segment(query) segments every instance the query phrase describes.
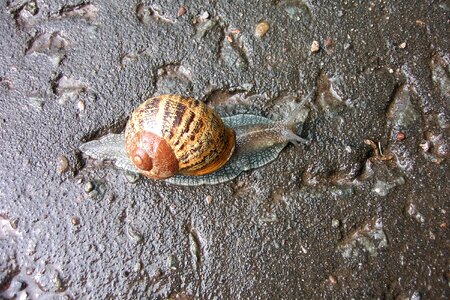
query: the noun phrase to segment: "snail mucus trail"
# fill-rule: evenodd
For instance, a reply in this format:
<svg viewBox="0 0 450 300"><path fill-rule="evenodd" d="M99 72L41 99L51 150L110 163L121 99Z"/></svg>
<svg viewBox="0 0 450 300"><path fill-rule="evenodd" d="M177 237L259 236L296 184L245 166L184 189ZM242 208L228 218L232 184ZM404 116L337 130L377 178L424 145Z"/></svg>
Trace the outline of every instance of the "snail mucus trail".
<svg viewBox="0 0 450 300"><path fill-rule="evenodd" d="M136 108L126 126L125 133L119 134L108 134L98 140L90 141L81 145L80 150L87 155L96 159L113 161L118 168L154 179L163 179L167 182L178 185L191 186L222 183L236 178L240 173L266 165L276 159L284 147L290 142L296 145L308 142L296 134L297 116L301 115L303 123L309 111L303 106L310 96L305 97L286 121L276 121L260 116L249 114L239 114L222 118L204 103L190 98L169 94L150 98Z"/></svg>

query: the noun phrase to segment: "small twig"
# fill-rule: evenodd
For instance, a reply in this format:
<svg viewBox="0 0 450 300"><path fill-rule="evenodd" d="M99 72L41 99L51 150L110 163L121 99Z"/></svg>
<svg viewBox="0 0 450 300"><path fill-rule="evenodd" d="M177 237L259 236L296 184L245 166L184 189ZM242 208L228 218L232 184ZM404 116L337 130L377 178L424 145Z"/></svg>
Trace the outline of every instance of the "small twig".
<svg viewBox="0 0 450 300"><path fill-rule="evenodd" d="M385 161L393 159L395 157L391 154L384 154L382 150L381 144L382 143L378 142L378 145L373 141L369 139L365 139L367 140L364 140L365 144L370 145L373 150L375 154L375 159L382 161Z"/></svg>

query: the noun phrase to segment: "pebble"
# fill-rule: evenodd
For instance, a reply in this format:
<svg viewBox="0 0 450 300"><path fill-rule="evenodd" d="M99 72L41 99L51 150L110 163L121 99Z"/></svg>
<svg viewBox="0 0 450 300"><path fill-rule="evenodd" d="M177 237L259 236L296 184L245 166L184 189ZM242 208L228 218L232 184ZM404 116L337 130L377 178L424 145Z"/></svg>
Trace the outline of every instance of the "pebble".
<svg viewBox="0 0 450 300"><path fill-rule="evenodd" d="M180 7L179 7L177 15L179 17L183 16L187 11L186 7L182 6Z"/></svg>
<svg viewBox="0 0 450 300"><path fill-rule="evenodd" d="M84 186L84 191L87 193L89 193L93 191L95 187L93 183L90 181L88 181Z"/></svg>
<svg viewBox="0 0 450 300"><path fill-rule="evenodd" d="M56 272L56 273L53 278L53 282L55 289L57 292L61 292L65 290L64 288L64 284L59 273Z"/></svg>
<svg viewBox="0 0 450 300"><path fill-rule="evenodd" d="M66 156L62 155L60 155L59 157L58 155L57 169L58 173L62 174L63 173L67 172L69 168L69 162Z"/></svg>
<svg viewBox="0 0 450 300"><path fill-rule="evenodd" d="M332 226L333 228L337 228L339 227L341 222L339 222L341 221L337 219L333 219L332 222Z"/></svg>
<svg viewBox="0 0 450 300"><path fill-rule="evenodd" d="M80 221L79 218L75 217L74 216L71 220L71 223L74 225L79 225Z"/></svg>
<svg viewBox="0 0 450 300"><path fill-rule="evenodd" d="M77 107L80 111L84 111L85 109L85 105L84 101L80 100L79 102L78 100Z"/></svg>
<svg viewBox="0 0 450 300"><path fill-rule="evenodd" d="M255 35L260 38L264 37L266 33L267 33L270 28L270 24L264 21L259 23L258 23L255 29Z"/></svg>
<svg viewBox="0 0 450 300"><path fill-rule="evenodd" d="M311 45L311 47L310 51L313 53L315 53L319 51L320 49L319 42L317 41L313 41Z"/></svg>
<svg viewBox="0 0 450 300"><path fill-rule="evenodd" d="M177 260L175 256L174 255L170 255L168 258L167 262L169 269L175 271L173 270L177 270Z"/></svg>
<svg viewBox="0 0 450 300"><path fill-rule="evenodd" d="M397 141L403 141L405 138L405 134L402 132L398 132L396 137Z"/></svg>
<svg viewBox="0 0 450 300"><path fill-rule="evenodd" d="M207 20L210 16L209 12L205 11L203 12L199 15L199 19L202 21Z"/></svg>
<svg viewBox="0 0 450 300"><path fill-rule="evenodd" d="M406 42L404 42L400 44L399 47L399 48L403 49L406 48L406 44L407 46Z"/></svg>
<svg viewBox="0 0 450 300"><path fill-rule="evenodd" d="M207 195L209 196L206 196L206 200L207 204L211 204L213 199L212 200L212 196L211 195Z"/></svg>

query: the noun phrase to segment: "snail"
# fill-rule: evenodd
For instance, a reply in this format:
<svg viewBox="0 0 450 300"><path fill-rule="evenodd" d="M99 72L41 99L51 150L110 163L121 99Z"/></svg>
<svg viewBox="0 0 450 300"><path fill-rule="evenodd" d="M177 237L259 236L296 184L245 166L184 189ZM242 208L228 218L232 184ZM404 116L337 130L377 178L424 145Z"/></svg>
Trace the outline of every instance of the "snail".
<svg viewBox="0 0 450 300"><path fill-rule="evenodd" d="M178 185L193 186L226 182L235 178L244 171L261 167L275 160L284 147L290 142L296 145L309 142L297 135L295 117L301 112L306 97L292 113L288 120L279 122L260 116L248 114L241 114L221 118L216 112L201 101L177 95L166 94L148 99L135 109L126 125L125 132L121 134L109 134L98 140L92 140L81 145L80 150L87 155L99 160L113 160L117 167L134 173L139 173L151 179L163 179L167 182Z"/></svg>

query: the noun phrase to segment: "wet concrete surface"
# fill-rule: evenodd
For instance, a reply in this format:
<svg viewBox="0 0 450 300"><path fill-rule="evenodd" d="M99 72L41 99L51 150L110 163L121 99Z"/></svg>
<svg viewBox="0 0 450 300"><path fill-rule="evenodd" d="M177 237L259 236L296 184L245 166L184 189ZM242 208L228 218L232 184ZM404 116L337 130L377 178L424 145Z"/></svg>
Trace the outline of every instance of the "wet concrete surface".
<svg viewBox="0 0 450 300"><path fill-rule="evenodd" d="M2 141L0 155L0 294L4 299L142 299L279 299L343 298L368 299L449 299L449 277L450 119L449 34L450 4L446 1L237 1L187 1L88 1L10 1L1 3L0 124ZM282 120L299 99L313 90L313 100L302 133L312 144L299 148L289 145L274 163L217 186L181 187L127 175L107 162L98 162L82 155L78 149L80 143L122 130L132 109L152 94L179 93L205 101L224 114L248 112Z"/></svg>

